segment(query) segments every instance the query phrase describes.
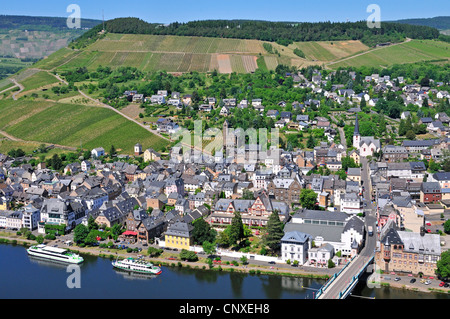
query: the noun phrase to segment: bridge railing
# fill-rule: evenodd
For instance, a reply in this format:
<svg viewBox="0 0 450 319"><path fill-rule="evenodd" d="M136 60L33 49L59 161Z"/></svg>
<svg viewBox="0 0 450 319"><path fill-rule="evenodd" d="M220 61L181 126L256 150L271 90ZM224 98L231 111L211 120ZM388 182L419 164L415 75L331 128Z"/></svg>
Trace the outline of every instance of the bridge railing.
<svg viewBox="0 0 450 319"><path fill-rule="evenodd" d="M326 283L318 290L316 294L315 299L318 299L319 297L332 283L350 264L357 256L353 256L350 261L348 261L344 267L338 272L328 279Z"/></svg>

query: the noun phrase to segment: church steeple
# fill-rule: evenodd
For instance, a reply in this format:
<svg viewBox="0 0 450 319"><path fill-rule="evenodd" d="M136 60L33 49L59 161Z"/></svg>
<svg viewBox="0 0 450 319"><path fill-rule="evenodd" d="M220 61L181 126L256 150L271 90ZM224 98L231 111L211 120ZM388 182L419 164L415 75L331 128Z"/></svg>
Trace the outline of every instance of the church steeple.
<svg viewBox="0 0 450 319"><path fill-rule="evenodd" d="M359 130L359 126L358 117L356 113L355 128L354 127L353 141L353 147L356 147L354 148L359 149L361 138Z"/></svg>
<svg viewBox="0 0 450 319"><path fill-rule="evenodd" d="M359 127L358 115L356 114L355 126L354 131L354 136L356 135L360 136Z"/></svg>

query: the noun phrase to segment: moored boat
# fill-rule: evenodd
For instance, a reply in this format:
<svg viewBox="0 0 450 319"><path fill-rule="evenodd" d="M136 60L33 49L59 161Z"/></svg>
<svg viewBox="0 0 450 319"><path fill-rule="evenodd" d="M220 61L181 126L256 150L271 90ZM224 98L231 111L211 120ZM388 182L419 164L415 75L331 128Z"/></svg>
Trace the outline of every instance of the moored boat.
<svg viewBox="0 0 450 319"><path fill-rule="evenodd" d="M48 246L44 244L38 244L28 248L27 251L29 255L43 258L51 260L59 261L67 263L78 264L82 263L84 260L84 258L77 254L70 251L66 249Z"/></svg>
<svg viewBox="0 0 450 319"><path fill-rule="evenodd" d="M160 267L156 266L149 262L142 260L130 257L125 259L112 261L112 266L119 269L136 272L143 273L158 275L161 274L162 271Z"/></svg>

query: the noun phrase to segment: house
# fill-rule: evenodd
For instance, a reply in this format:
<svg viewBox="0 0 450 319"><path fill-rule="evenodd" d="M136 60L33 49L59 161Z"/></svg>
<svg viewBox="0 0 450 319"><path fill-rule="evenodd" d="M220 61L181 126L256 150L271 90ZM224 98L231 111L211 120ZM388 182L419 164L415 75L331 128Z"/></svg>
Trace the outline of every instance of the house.
<svg viewBox="0 0 450 319"><path fill-rule="evenodd" d="M299 265L303 265L307 261L308 251L311 247L312 238L310 235L297 231L293 231L289 232L286 232L281 239L281 257L284 262L290 259L291 263L298 260Z"/></svg>
<svg viewBox="0 0 450 319"><path fill-rule="evenodd" d="M142 103L144 100L144 95L142 94L134 94L132 98L132 102L137 103Z"/></svg>
<svg viewBox="0 0 450 319"><path fill-rule="evenodd" d="M414 232L401 231L396 228L394 222L389 225L386 225L380 237L380 246L375 255L375 263L384 273L397 272L408 273L414 275L422 274L426 276L435 276L435 271L437 268L437 263L440 259L441 251L440 240L440 236L436 234L427 234L422 231L420 233Z"/></svg>
<svg viewBox="0 0 450 319"><path fill-rule="evenodd" d="M284 202L290 205L299 201L300 192L302 188L301 183L297 179L291 178L275 178L270 181L267 187L268 195L272 198L278 201Z"/></svg>
<svg viewBox="0 0 450 319"><path fill-rule="evenodd" d="M199 111L206 112L211 112L213 108L212 105L208 104L201 104L199 107Z"/></svg>
<svg viewBox="0 0 450 319"><path fill-rule="evenodd" d="M450 189L450 172L437 172L435 173L430 176L429 174L428 182L438 182L440 186L441 189Z"/></svg>
<svg viewBox="0 0 450 319"><path fill-rule="evenodd" d="M324 244L319 247L314 247L308 250L308 263L310 266L323 267L328 267L328 263L334 256L334 249L332 245L328 243Z"/></svg>
<svg viewBox="0 0 450 319"><path fill-rule="evenodd" d="M144 162L157 161L161 159L161 155L160 153L155 151L155 150L151 148L144 150Z"/></svg>
<svg viewBox="0 0 450 319"><path fill-rule="evenodd" d="M89 171L91 167L91 163L88 161L85 160L81 162L81 169L84 173L85 172Z"/></svg>
<svg viewBox="0 0 450 319"><path fill-rule="evenodd" d="M179 220L174 223L168 226L164 234L165 242L165 247L180 249L184 249L189 250L191 245L193 244L192 239L193 241L192 232L194 227L189 223Z"/></svg>
<svg viewBox="0 0 450 319"><path fill-rule="evenodd" d="M152 104L156 104L160 105L165 103L166 101L164 96L162 95L152 95L150 98L150 103Z"/></svg>
<svg viewBox="0 0 450 319"><path fill-rule="evenodd" d="M409 155L407 149L403 146L390 145L386 145L382 150L382 159L386 162L401 162L407 159L408 159Z"/></svg>
<svg viewBox="0 0 450 319"><path fill-rule="evenodd" d="M290 122L292 117L292 113L290 112L285 111L281 112L280 116L281 120L285 121L286 123Z"/></svg>
<svg viewBox="0 0 450 319"><path fill-rule="evenodd" d="M340 251L343 256L353 256L358 250L362 248L365 234L365 226L363 221L357 216L350 216L344 212L334 211L325 211L302 209L293 215L289 222L287 222L284 229L285 233L292 231L298 231L310 235L316 246L319 247L326 244L330 244L333 248L333 255Z"/></svg>
<svg viewBox="0 0 450 319"><path fill-rule="evenodd" d="M272 117L270 118L276 119L279 114L279 111L275 109L276 110L268 110L266 114L267 117Z"/></svg>
<svg viewBox="0 0 450 319"><path fill-rule="evenodd" d="M228 107L224 105L221 109L219 115L224 116L228 116L230 113L229 107Z"/></svg>
<svg viewBox="0 0 450 319"><path fill-rule="evenodd" d="M357 167L359 168L348 168L347 171L347 176L346 180L348 181L352 181L356 182L361 183L361 168Z"/></svg>
<svg viewBox="0 0 450 319"><path fill-rule="evenodd" d="M437 182L423 182L421 187L420 194L420 201L425 204L430 203L437 203L441 201L442 200L442 196L440 184Z"/></svg>
<svg viewBox="0 0 450 319"><path fill-rule="evenodd" d="M98 147L100 148L96 148L91 151L91 156L95 158L100 158L98 157L103 156L105 155L105 151L103 147Z"/></svg>

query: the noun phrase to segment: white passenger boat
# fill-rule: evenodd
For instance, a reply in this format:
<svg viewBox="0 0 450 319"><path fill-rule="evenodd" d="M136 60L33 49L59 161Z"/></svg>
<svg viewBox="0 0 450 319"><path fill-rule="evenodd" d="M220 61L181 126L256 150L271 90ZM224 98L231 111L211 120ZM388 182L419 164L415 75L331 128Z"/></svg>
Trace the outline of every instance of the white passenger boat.
<svg viewBox="0 0 450 319"><path fill-rule="evenodd" d="M58 261L69 263L78 264L82 263L85 260L80 256L66 249L48 246L44 244L38 244L28 248L27 251L29 255L43 258Z"/></svg>
<svg viewBox="0 0 450 319"><path fill-rule="evenodd" d="M158 275L161 274L162 271L160 267L156 266L149 262L129 257L125 259L121 260L116 260L112 262L113 267L123 270L136 272L143 273Z"/></svg>

